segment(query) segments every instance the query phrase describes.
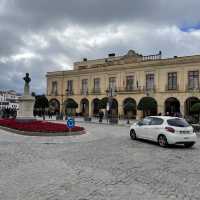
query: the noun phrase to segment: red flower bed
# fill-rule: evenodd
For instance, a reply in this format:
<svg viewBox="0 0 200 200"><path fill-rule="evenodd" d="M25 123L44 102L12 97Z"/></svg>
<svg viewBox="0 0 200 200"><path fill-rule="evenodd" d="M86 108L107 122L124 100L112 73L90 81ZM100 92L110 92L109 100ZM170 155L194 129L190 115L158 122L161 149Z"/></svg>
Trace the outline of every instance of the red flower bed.
<svg viewBox="0 0 200 200"><path fill-rule="evenodd" d="M66 126L65 124L61 124L48 122L45 121L33 120L29 122L20 122L14 119L0 119L0 126L8 127L9 128L18 130L22 131L33 132L43 132L48 133L65 132L69 132L69 130ZM75 127L71 129L72 132L81 131L82 131L85 129L82 127L75 126Z"/></svg>

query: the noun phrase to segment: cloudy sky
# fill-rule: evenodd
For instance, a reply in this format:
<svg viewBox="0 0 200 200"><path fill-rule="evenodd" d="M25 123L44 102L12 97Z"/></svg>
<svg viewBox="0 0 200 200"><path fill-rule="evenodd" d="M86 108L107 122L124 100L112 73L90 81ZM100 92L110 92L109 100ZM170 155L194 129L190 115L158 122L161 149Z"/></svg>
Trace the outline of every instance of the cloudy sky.
<svg viewBox="0 0 200 200"><path fill-rule="evenodd" d="M72 69L73 62L81 60L84 56L90 59L106 57L107 54L114 52L118 55L124 55L130 48L144 55L159 53L157 51L162 50L164 57L181 56L185 55L200 54L200 17L199 12L200 4L200 0L122 0L36 0L0 0L0 89L13 89L19 92L23 92L23 82L22 78L27 71L32 76L31 89L38 94L45 93L46 83L45 75L47 71L62 70Z"/></svg>

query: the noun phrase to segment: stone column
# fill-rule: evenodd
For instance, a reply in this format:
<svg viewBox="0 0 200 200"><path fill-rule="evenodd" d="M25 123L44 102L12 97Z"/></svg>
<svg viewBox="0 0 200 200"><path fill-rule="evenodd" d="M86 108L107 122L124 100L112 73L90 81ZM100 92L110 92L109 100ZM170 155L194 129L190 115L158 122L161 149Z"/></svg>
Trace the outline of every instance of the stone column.
<svg viewBox="0 0 200 200"><path fill-rule="evenodd" d="M93 113L93 107L89 101L89 117L92 117Z"/></svg>
<svg viewBox="0 0 200 200"><path fill-rule="evenodd" d="M142 119L143 115L143 112L139 110L137 110L136 120L137 119L138 120Z"/></svg>
<svg viewBox="0 0 200 200"><path fill-rule="evenodd" d="M124 113L123 112L123 104L122 103L118 103L118 117L120 115L121 117Z"/></svg>
<svg viewBox="0 0 200 200"><path fill-rule="evenodd" d="M165 106L163 105L158 105L158 113L162 113L160 114L165 115Z"/></svg>
<svg viewBox="0 0 200 200"><path fill-rule="evenodd" d="M180 105L180 111L183 117L185 114L185 107L184 103Z"/></svg>

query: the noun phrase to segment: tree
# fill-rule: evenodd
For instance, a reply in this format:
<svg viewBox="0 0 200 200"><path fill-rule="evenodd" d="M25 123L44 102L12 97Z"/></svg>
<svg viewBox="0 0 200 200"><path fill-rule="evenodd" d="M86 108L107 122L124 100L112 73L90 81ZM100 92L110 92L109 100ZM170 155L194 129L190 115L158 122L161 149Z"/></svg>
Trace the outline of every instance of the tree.
<svg viewBox="0 0 200 200"><path fill-rule="evenodd" d="M39 110L41 113L43 117L44 120L45 118L45 109L49 107L49 103L48 100L45 95L39 95L35 96L35 101L34 110Z"/></svg>
<svg viewBox="0 0 200 200"><path fill-rule="evenodd" d="M36 93L35 92L31 92L31 96L35 97L36 95Z"/></svg>
<svg viewBox="0 0 200 200"><path fill-rule="evenodd" d="M129 124L129 120L131 112L135 109L135 104L132 102L128 101L124 106L124 111L126 111L128 116L128 119L127 124Z"/></svg>
<svg viewBox="0 0 200 200"><path fill-rule="evenodd" d="M70 114L70 116L73 112L73 109L74 111L77 107L78 109L78 104L72 99L67 99L65 103L65 112L66 114ZM67 111L70 110L69 112Z"/></svg>
<svg viewBox="0 0 200 200"><path fill-rule="evenodd" d="M200 102L197 103L195 103L191 108L191 112L196 113L194 114L198 114L198 118L200 123Z"/></svg>
<svg viewBox="0 0 200 200"><path fill-rule="evenodd" d="M102 99L101 99L99 103L99 108L102 109L106 109L107 104L108 100L108 98L106 97Z"/></svg>
<svg viewBox="0 0 200 200"><path fill-rule="evenodd" d="M135 109L135 104L132 102L127 102L124 106L124 110L127 111L133 111L131 110Z"/></svg>
<svg viewBox="0 0 200 200"><path fill-rule="evenodd" d="M137 107L137 109L143 111L145 115L148 115L152 112L157 110L157 103L153 98L149 97L143 97L145 98L141 99Z"/></svg>

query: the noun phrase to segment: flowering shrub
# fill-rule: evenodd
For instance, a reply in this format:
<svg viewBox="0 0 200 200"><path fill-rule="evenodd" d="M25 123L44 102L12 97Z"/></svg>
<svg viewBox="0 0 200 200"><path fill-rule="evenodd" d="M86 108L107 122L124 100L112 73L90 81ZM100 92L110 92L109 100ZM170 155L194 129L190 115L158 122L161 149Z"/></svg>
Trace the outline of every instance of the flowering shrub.
<svg viewBox="0 0 200 200"><path fill-rule="evenodd" d="M33 132L48 132L46 133L51 132L49 133L58 132L69 132L69 130L66 126L65 124L61 124L48 122L44 121L34 120L27 122L20 122L14 119L0 119L0 126L8 127L9 128L18 130L22 131ZM75 126L75 127L70 130L73 132L78 131L82 131L85 129L82 127Z"/></svg>

